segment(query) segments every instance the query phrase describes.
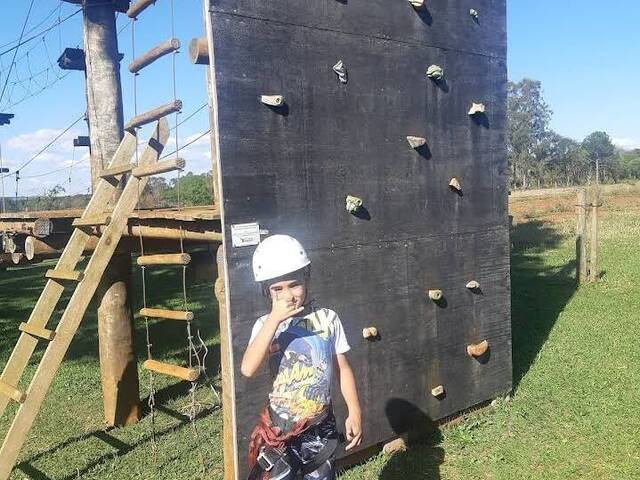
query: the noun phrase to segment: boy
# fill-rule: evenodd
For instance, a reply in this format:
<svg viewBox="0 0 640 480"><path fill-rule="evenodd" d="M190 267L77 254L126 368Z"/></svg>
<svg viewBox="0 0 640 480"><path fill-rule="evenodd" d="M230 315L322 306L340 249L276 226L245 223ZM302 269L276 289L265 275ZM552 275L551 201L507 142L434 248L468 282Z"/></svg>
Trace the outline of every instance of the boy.
<svg viewBox="0 0 640 480"><path fill-rule="evenodd" d="M306 301L311 263L299 241L285 235L274 235L264 240L253 254L253 268L255 280L261 283L263 292L271 301L271 312L256 321L241 367L242 374L251 378L268 356L273 385L268 405L262 413L258 424L251 435L249 460L252 470L249 479L292 480L301 475L306 480L331 480L335 478L334 451L338 444L335 418L332 409L330 391L334 369L339 380L341 392L348 407L348 415L345 424L348 451L360 444L362 439L360 407L353 373L345 354L350 349L339 317L333 310L312 308Z"/></svg>

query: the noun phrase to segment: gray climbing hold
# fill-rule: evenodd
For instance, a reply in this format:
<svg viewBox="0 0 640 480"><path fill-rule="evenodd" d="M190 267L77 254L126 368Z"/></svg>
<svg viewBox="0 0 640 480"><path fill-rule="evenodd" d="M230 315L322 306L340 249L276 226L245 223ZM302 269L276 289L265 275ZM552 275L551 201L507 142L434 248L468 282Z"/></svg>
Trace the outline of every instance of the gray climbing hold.
<svg viewBox="0 0 640 480"><path fill-rule="evenodd" d="M441 66L435 65L431 65L427 70L426 74L430 78L437 81L442 80L444 77L444 71Z"/></svg>
<svg viewBox="0 0 640 480"><path fill-rule="evenodd" d="M443 294L442 290L429 290L428 293L429 298L434 301L438 301L442 299L443 295Z"/></svg>
<svg viewBox="0 0 640 480"><path fill-rule="evenodd" d="M482 103L477 103L473 102L471 107L468 113L468 115L472 116L485 113L486 109L485 105Z"/></svg>
<svg viewBox="0 0 640 480"><path fill-rule="evenodd" d="M333 71L337 74L339 79L341 83L346 84L348 81L348 76L346 66L345 66L343 61L339 60L333 67Z"/></svg>
<svg viewBox="0 0 640 480"><path fill-rule="evenodd" d="M477 290L481 287L480 286L479 282L475 280L471 280L466 284L466 288L472 290Z"/></svg>
<svg viewBox="0 0 640 480"><path fill-rule="evenodd" d="M479 15L478 11L472 8L469 12L470 16L476 21L480 20L479 19Z"/></svg>
<svg viewBox="0 0 640 480"><path fill-rule="evenodd" d="M354 214L358 213L358 211L362 208L363 202L361 198L350 195L347 195L346 200L346 209L349 213Z"/></svg>
<svg viewBox="0 0 640 480"><path fill-rule="evenodd" d="M407 140L409 144L413 149L417 149L423 146L427 143L425 138L414 136L406 136Z"/></svg>
<svg viewBox="0 0 640 480"><path fill-rule="evenodd" d="M278 107L283 105L284 101L284 97L281 95L262 95L261 98L261 102L266 105L271 106Z"/></svg>

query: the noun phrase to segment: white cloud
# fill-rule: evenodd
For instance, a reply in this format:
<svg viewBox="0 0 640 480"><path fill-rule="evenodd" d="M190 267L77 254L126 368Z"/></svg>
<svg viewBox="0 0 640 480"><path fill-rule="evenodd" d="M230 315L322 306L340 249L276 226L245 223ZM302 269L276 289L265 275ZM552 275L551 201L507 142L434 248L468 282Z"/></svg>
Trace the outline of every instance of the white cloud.
<svg viewBox="0 0 640 480"><path fill-rule="evenodd" d="M633 139L629 138L612 138L612 143L616 146L622 149L627 150L631 150L640 148L640 140Z"/></svg>

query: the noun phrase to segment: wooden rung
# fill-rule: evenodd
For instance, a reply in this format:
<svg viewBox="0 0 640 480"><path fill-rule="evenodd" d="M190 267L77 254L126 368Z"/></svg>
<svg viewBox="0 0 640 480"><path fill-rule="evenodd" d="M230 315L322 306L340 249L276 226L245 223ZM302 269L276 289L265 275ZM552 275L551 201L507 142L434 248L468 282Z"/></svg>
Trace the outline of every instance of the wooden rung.
<svg viewBox="0 0 640 480"><path fill-rule="evenodd" d="M130 5L132 6L128 9L126 13L129 18L135 18L147 8L153 4L155 4L156 0L140 0Z"/></svg>
<svg viewBox="0 0 640 480"><path fill-rule="evenodd" d="M19 329L21 332L26 333L32 336L40 338L46 340L51 341L55 338L56 332L39 327L34 326L27 323L20 323Z"/></svg>
<svg viewBox="0 0 640 480"><path fill-rule="evenodd" d="M153 372L170 376L191 382L197 380L200 374L199 368L187 368L174 365L153 360L146 360L144 363L144 368Z"/></svg>
<svg viewBox="0 0 640 480"><path fill-rule="evenodd" d="M161 174L184 168L186 164L184 159L175 158L173 159L165 160L148 164L138 166L132 170L132 175L139 178L154 175Z"/></svg>
<svg viewBox="0 0 640 480"><path fill-rule="evenodd" d="M181 254L165 254L145 255L138 257L137 262L138 266L161 265L188 265L191 260L191 256L188 254L179 253Z"/></svg>
<svg viewBox="0 0 640 480"><path fill-rule="evenodd" d="M172 38L157 45L132 61L129 66L129 71L132 73L136 73L160 58L170 53L177 51L180 47L180 41L176 38Z"/></svg>
<svg viewBox="0 0 640 480"><path fill-rule="evenodd" d="M102 226L106 226L110 224L111 218L110 216L102 214L97 215L90 215L79 218L74 219L72 225L75 227L85 227Z"/></svg>
<svg viewBox="0 0 640 480"><path fill-rule="evenodd" d="M125 126L125 130L131 130L156 121L163 117L179 111L182 109L182 103L179 99L166 104L149 111L143 113L132 118Z"/></svg>
<svg viewBox="0 0 640 480"><path fill-rule="evenodd" d="M102 170L100 177L103 178L110 178L116 176L118 176L131 171L136 165L130 164L123 164L125 165L120 165Z"/></svg>
<svg viewBox="0 0 640 480"><path fill-rule="evenodd" d="M0 394L12 399L17 402L22 404L26 399L26 395L18 390L14 387L0 380Z"/></svg>
<svg viewBox="0 0 640 480"><path fill-rule="evenodd" d="M154 318L158 318L172 320L178 320L189 321L193 320L194 316L193 312L189 311L181 311L162 309L146 308L142 308L139 313L142 316Z"/></svg>
<svg viewBox="0 0 640 480"><path fill-rule="evenodd" d="M55 280L72 281L81 281L84 276L83 272L68 270L51 269L46 272L45 277L49 279Z"/></svg>

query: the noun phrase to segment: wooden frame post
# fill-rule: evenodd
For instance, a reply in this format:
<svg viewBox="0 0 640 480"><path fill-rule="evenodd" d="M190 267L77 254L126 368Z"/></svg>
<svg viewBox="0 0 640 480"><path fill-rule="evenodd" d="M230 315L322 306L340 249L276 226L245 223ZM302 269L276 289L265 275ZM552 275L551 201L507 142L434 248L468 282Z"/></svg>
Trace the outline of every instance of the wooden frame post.
<svg viewBox="0 0 640 480"><path fill-rule="evenodd" d="M98 313L98 332L105 419L108 425L125 425L137 422L140 416L139 381L134 346L133 317L129 300L129 287L131 279L131 251L122 244L108 266L96 296L99 302ZM114 4L98 0L86 0L83 6L88 115L90 127L92 176L93 187L99 182L101 172L108 164L123 136L124 129L121 81Z"/></svg>
<svg viewBox="0 0 640 480"><path fill-rule="evenodd" d="M600 200L599 195L599 189L597 185L593 193L591 207L591 247L589 271L589 282L598 282L598 258L597 260L598 252L598 240L599 218L598 219L599 211L599 204Z"/></svg>
<svg viewBox="0 0 640 480"><path fill-rule="evenodd" d="M582 189L578 191L577 198L577 207L576 248L576 280L578 284L584 283L588 280L587 257L587 250L586 246L587 240L587 197L586 190Z"/></svg>

